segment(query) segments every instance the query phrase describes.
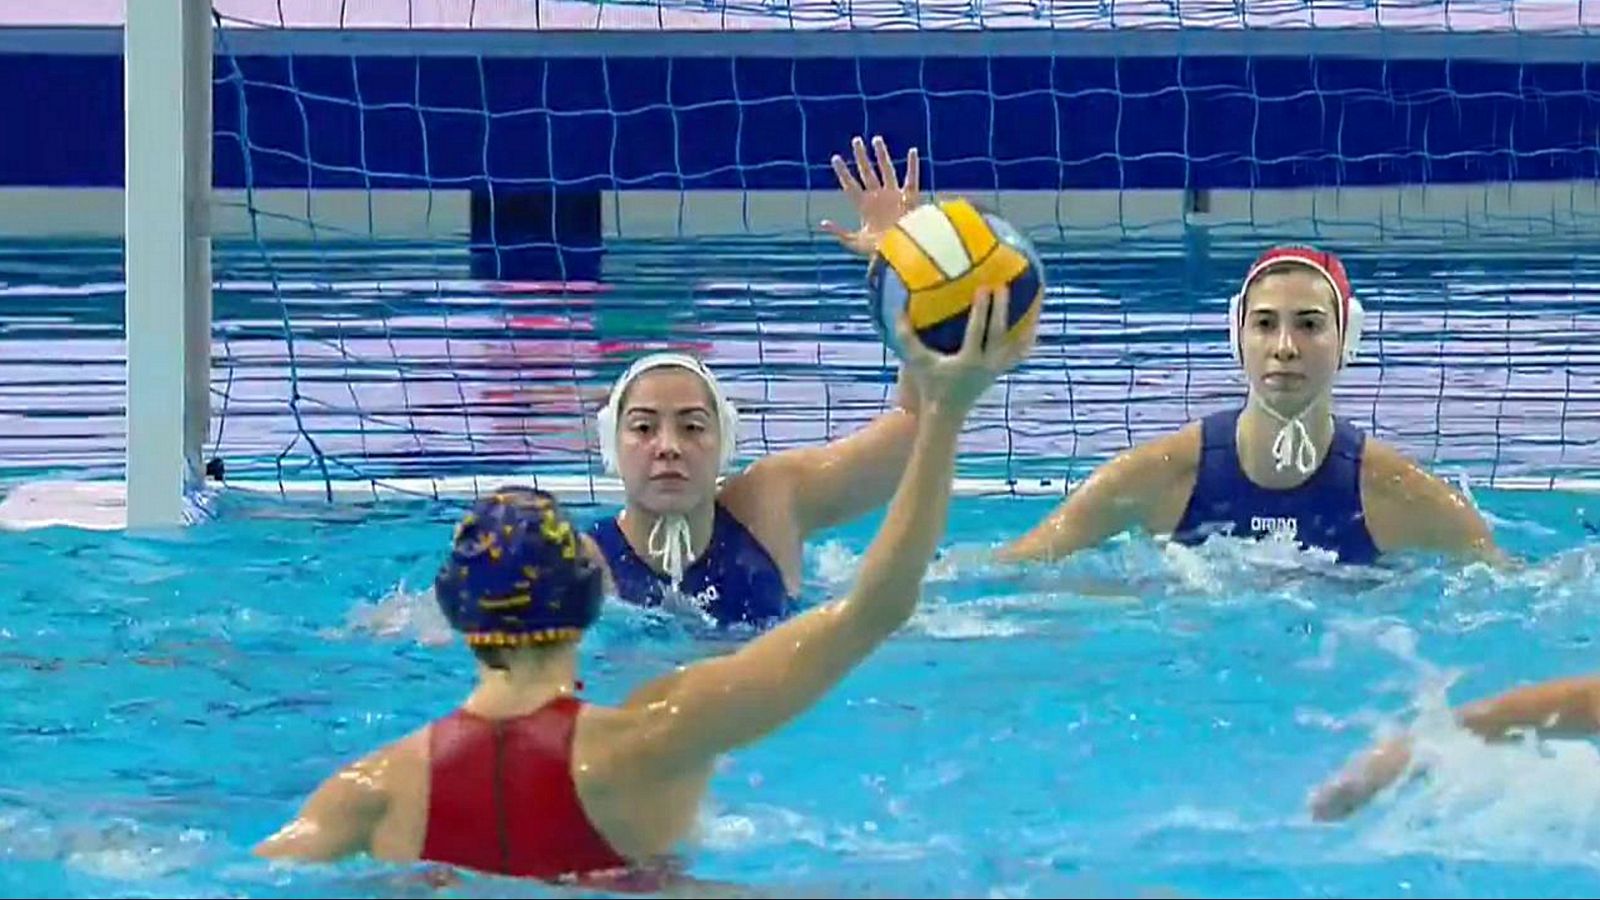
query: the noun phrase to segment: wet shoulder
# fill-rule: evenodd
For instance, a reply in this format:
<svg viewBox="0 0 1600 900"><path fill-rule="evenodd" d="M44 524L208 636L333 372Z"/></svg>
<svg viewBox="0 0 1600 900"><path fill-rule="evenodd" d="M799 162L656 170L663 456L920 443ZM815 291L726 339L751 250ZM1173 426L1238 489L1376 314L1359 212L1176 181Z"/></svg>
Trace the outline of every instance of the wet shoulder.
<svg viewBox="0 0 1600 900"><path fill-rule="evenodd" d="M1389 551L1416 544L1422 535L1436 529L1437 517L1459 506L1470 506L1470 501L1452 485L1429 471L1417 461L1386 442L1367 436L1364 446L1360 478L1361 500L1369 531L1380 550Z"/></svg>
<svg viewBox="0 0 1600 900"><path fill-rule="evenodd" d="M419 858L426 835L430 781L430 762L429 743L432 724L420 728L364 759L360 775L372 779L375 787L385 796L387 809L372 836L372 854L381 859L404 860Z"/></svg>
<svg viewBox="0 0 1600 900"><path fill-rule="evenodd" d="M1202 422L1196 419L1171 433L1152 440L1136 449L1141 458L1137 478L1151 490L1145 527L1151 532L1161 534L1170 533L1177 527L1188 505L1198 477L1202 445Z"/></svg>

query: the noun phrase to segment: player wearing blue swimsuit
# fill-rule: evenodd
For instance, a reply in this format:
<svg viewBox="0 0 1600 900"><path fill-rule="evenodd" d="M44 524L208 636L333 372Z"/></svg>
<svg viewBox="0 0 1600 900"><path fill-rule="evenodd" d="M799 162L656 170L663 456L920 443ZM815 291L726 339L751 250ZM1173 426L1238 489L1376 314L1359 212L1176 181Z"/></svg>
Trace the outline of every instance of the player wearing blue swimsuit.
<svg viewBox="0 0 1600 900"><path fill-rule="evenodd" d="M793 600L780 567L759 540L720 503L715 503L711 536L702 553L684 568L680 581L675 587L666 573L657 571L631 547L616 516L597 521L590 533L607 564L617 595L645 606L666 606L677 600L686 601L718 624L770 625L792 612Z"/></svg>
<svg viewBox="0 0 1600 900"><path fill-rule="evenodd" d="M1238 422L1244 408L1210 414L1201 421L1201 447L1197 475L1187 506L1172 535L1173 540L1189 545L1201 543L1212 534L1293 539L1300 545L1330 551L1342 562L1364 564L1375 562L1380 554L1366 525L1361 488L1362 461L1366 435L1346 420L1334 418L1333 436L1322 464L1299 486L1284 491L1261 487L1244 474L1240 461L1237 438Z"/></svg>
<svg viewBox="0 0 1600 900"><path fill-rule="evenodd" d="M769 624L793 612L802 578L804 541L814 533L853 520L886 504L901 478L916 431L920 402L914 381L901 372L898 406L851 435L829 444L771 454L720 481L734 461L739 415L708 366L688 355L662 352L637 361L614 386L599 419L601 454L608 471L621 477L626 492L623 511L597 523L587 534L605 561L611 588L620 599L649 606L691 606L719 625ZM880 139L875 171L859 138L854 142L859 181L837 156L834 161L844 193L861 214L861 229L848 233L829 222L824 226L854 248L871 247L908 210L920 203L914 151L903 185Z"/></svg>
<svg viewBox="0 0 1600 900"><path fill-rule="evenodd" d="M1244 407L1221 412L1125 452L1095 471L1035 528L999 552L1002 561L1056 559L1134 528L1192 546L1219 535L1251 539L1276 538L1331 552L1342 562L1366 564L1394 551L1419 550L1499 563L1506 561L1482 518L1466 498L1389 445L1367 435L1333 415L1331 392L1338 373L1356 354L1364 315L1340 260L1332 254L1300 245L1270 249L1258 258L1229 306L1230 342L1250 384Z"/></svg>

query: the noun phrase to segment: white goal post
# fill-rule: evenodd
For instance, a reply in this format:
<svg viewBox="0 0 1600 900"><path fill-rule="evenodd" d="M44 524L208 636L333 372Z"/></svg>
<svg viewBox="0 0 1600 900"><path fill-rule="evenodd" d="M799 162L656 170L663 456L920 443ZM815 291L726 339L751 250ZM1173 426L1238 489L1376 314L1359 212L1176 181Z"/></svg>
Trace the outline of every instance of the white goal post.
<svg viewBox="0 0 1600 900"><path fill-rule="evenodd" d="M209 428L211 265L210 260L212 15L210 0L166 0L126 4L124 55L125 85L126 481L126 527L141 528L183 524L186 492L200 485L204 476L201 453Z"/></svg>

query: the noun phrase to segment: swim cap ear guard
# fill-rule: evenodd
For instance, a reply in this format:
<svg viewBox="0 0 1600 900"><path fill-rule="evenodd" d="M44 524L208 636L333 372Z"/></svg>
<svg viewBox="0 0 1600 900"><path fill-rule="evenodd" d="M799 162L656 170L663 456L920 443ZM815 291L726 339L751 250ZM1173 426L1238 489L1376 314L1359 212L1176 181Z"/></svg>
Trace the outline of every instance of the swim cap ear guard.
<svg viewBox="0 0 1600 900"><path fill-rule="evenodd" d="M470 646L519 646L575 640L597 619L603 597L603 572L581 545L578 532L552 495L533 488L510 486L478 501L459 523L455 531L451 553L435 577L435 599L452 628L464 634Z"/></svg>
<svg viewBox="0 0 1600 900"><path fill-rule="evenodd" d="M637 360L614 384L606 404L599 412L597 418L601 456L607 474L617 475L618 420L621 412L620 403L629 386L645 372L659 368L681 368L693 372L705 383L715 405L721 431L719 470L726 471L736 455L739 418L738 410L726 396L714 374L699 360L686 354L666 352L653 354Z"/></svg>
<svg viewBox="0 0 1600 900"><path fill-rule="evenodd" d="M1235 361L1242 364L1242 332L1246 310L1244 300L1249 288L1255 279L1266 267L1281 263L1294 263L1308 267L1324 278L1332 289L1336 299L1335 308L1336 324L1342 341L1341 367L1352 362L1356 357L1364 325L1364 308L1353 292L1344 266L1335 254L1306 246L1290 245L1272 248L1261 255L1251 267L1238 291L1230 300L1228 316L1230 346Z"/></svg>

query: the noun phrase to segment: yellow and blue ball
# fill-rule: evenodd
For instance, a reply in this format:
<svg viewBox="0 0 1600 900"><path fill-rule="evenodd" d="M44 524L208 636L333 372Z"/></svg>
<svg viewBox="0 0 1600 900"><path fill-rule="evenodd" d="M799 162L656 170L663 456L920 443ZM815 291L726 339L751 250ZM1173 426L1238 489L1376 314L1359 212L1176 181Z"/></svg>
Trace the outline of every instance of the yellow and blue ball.
<svg viewBox="0 0 1600 900"><path fill-rule="evenodd" d="M1045 291L1044 268L1031 243L1003 218L981 210L966 199L956 198L925 204L905 214L883 237L869 265L867 281L874 322L881 337L898 356L904 353L895 336L895 321L903 310L919 339L932 350L950 355L960 350L977 287L1007 285L1010 290L1007 338L1014 336L1037 319Z"/></svg>

